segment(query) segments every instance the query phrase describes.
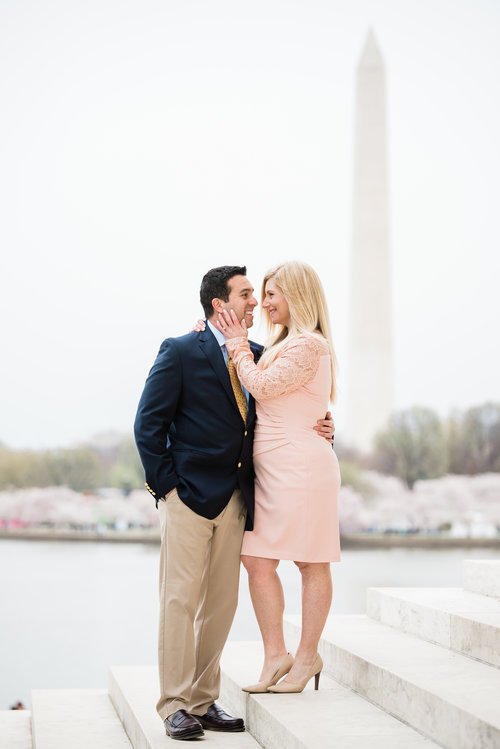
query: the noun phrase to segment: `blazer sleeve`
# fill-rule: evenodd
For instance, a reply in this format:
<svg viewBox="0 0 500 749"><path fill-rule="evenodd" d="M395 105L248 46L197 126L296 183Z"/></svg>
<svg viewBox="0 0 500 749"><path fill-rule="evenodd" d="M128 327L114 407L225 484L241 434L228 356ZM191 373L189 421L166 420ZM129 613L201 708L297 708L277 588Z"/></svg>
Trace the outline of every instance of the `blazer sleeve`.
<svg viewBox="0 0 500 749"><path fill-rule="evenodd" d="M174 419L182 387L182 363L173 339L167 339L162 343L157 357L149 374L140 400L134 425L135 439L146 477L146 488L156 498L156 503L180 483L174 467L171 451L167 445L168 433Z"/></svg>

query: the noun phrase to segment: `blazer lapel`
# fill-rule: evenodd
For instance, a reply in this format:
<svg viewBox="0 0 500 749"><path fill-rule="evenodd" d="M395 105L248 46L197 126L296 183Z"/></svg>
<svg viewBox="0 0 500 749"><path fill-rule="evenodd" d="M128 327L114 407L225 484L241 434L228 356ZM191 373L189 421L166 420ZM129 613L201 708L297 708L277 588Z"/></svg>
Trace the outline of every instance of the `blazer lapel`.
<svg viewBox="0 0 500 749"><path fill-rule="evenodd" d="M240 414L236 401L229 376L228 370L219 344L207 325L205 331L199 333L198 341L201 349L207 358L212 368L219 379L230 401L237 412ZM251 424L256 415L255 401L252 395L249 393L247 424ZM255 362L258 362L262 352L262 347L250 341L250 347L254 356Z"/></svg>
<svg viewBox="0 0 500 749"><path fill-rule="evenodd" d="M199 333L199 341L200 347L207 358L212 368L219 379L229 399L236 410L239 414L238 408L230 380L228 370L220 347L215 337L207 326L205 331Z"/></svg>

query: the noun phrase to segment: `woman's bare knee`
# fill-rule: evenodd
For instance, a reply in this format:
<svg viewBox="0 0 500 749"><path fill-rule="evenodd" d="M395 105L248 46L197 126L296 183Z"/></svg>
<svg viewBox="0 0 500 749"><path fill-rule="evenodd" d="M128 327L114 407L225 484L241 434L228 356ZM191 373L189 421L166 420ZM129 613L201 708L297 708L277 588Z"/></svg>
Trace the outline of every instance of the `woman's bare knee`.
<svg viewBox="0 0 500 749"><path fill-rule="evenodd" d="M316 562L303 562L295 561L294 563L298 568L301 574L308 574L321 575L326 573L330 571L330 563Z"/></svg>
<svg viewBox="0 0 500 749"><path fill-rule="evenodd" d="M271 559L242 555L241 560L245 568L249 575L269 575L275 572L280 561Z"/></svg>

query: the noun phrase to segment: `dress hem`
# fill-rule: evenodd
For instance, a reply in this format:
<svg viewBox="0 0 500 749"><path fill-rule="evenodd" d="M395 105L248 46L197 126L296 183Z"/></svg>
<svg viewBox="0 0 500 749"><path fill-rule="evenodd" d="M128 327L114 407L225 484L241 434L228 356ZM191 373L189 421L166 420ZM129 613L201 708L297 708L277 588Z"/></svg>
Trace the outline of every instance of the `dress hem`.
<svg viewBox="0 0 500 749"><path fill-rule="evenodd" d="M248 556L260 558L265 559L270 559L280 561L291 561L295 562L316 563L336 563L341 561L340 555L335 558L323 559L313 559L295 558L289 555L271 556L256 553L246 552L245 553L242 549L241 554L243 556Z"/></svg>

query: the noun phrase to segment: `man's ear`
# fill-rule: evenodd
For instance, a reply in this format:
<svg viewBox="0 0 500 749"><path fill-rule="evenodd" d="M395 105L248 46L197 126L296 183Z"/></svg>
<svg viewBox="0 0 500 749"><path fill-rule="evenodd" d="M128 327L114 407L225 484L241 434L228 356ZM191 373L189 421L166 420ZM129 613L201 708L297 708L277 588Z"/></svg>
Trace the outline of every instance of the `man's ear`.
<svg viewBox="0 0 500 749"><path fill-rule="evenodd" d="M224 309L222 300L218 298L215 298L211 300L211 302L212 306L215 313L223 312L221 311Z"/></svg>

